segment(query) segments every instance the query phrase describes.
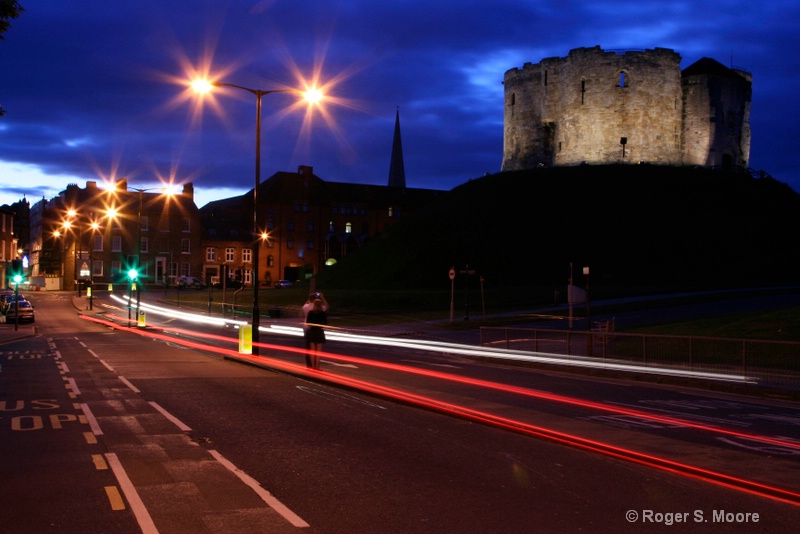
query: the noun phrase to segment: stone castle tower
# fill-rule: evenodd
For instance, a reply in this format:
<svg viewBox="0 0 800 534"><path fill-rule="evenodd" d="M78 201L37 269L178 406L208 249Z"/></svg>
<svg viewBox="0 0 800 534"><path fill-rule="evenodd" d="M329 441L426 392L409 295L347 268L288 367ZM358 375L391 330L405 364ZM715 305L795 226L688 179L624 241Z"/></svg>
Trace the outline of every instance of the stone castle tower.
<svg viewBox="0 0 800 534"><path fill-rule="evenodd" d="M526 63L521 69L515 68L506 71L504 79L504 150L502 170L509 171L544 166L648 162L654 164L747 167L750 149L750 113L752 78L750 72L728 68L712 59L704 58L680 71L680 55L671 50L662 48L625 52L605 51L597 47L572 49L566 58L547 58L536 64Z"/></svg>

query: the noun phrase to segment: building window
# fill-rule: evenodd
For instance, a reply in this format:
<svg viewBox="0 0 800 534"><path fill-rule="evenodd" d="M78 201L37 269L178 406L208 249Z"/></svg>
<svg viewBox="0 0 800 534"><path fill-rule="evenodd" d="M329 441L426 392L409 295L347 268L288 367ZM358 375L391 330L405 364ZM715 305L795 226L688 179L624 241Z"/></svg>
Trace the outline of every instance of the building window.
<svg viewBox="0 0 800 534"><path fill-rule="evenodd" d="M191 228L190 219L186 217L185 217L183 218L182 219L182 232L190 232Z"/></svg>
<svg viewBox="0 0 800 534"><path fill-rule="evenodd" d="M112 236L112 252L121 252L122 250L122 240L121 236Z"/></svg>
<svg viewBox="0 0 800 534"><path fill-rule="evenodd" d="M147 237L142 237L140 241L140 252L143 253L149 253L149 238Z"/></svg>
<svg viewBox="0 0 800 534"><path fill-rule="evenodd" d="M112 261L111 263L112 275L116 278L118 277L122 270L121 262L119 261Z"/></svg>
<svg viewBox="0 0 800 534"><path fill-rule="evenodd" d="M225 251L225 261L228 262L234 262L235 260L235 248L233 248L227 247Z"/></svg>
<svg viewBox="0 0 800 534"><path fill-rule="evenodd" d="M287 222L287 231L294 231L294 220L292 219L288 219Z"/></svg>
<svg viewBox="0 0 800 534"><path fill-rule="evenodd" d="M269 255L267 258L267 266L269 267L273 267L274 265L274 257L273 255Z"/></svg>
<svg viewBox="0 0 800 534"><path fill-rule="evenodd" d="M245 269L243 273L243 283L246 284L252 284L252 270L248 269Z"/></svg>
<svg viewBox="0 0 800 534"><path fill-rule="evenodd" d="M141 218L140 226L141 230L146 231L149 229L149 217L146 215L142 215Z"/></svg>
<svg viewBox="0 0 800 534"><path fill-rule="evenodd" d="M307 244L307 249L309 250L313 250L314 248L314 240L312 239L308 239Z"/></svg>
<svg viewBox="0 0 800 534"><path fill-rule="evenodd" d="M314 221L310 220L309 220L307 224L307 231L310 232L314 232L315 230L315 225Z"/></svg>
<svg viewBox="0 0 800 534"><path fill-rule="evenodd" d="M252 261L252 249L247 248L242 250L242 261L245 263L251 263Z"/></svg>
<svg viewBox="0 0 800 534"><path fill-rule="evenodd" d="M216 262L216 248L214 247L207 247L206 252L206 261L209 262Z"/></svg>
<svg viewBox="0 0 800 534"><path fill-rule="evenodd" d="M351 222L347 222L345 225L345 233L349 234L352 233L352 224Z"/></svg>
<svg viewBox="0 0 800 534"><path fill-rule="evenodd" d="M287 249L294 249L294 239L290 237L289 237L286 242Z"/></svg>
<svg viewBox="0 0 800 534"><path fill-rule="evenodd" d="M92 266L92 276L102 276L103 274L103 264L102 260L94 260Z"/></svg>
<svg viewBox="0 0 800 534"><path fill-rule="evenodd" d="M181 263L181 276L190 276L190 265L188 262L185 262Z"/></svg>
<svg viewBox="0 0 800 534"><path fill-rule="evenodd" d="M183 238L182 240L181 238L181 254L191 254L190 239L187 238Z"/></svg>
<svg viewBox="0 0 800 534"><path fill-rule="evenodd" d="M335 225L333 221L330 221L329 224L329 232L335 232Z"/></svg>
<svg viewBox="0 0 800 534"><path fill-rule="evenodd" d="M273 218L269 218L267 222L267 230L270 231L274 230L275 226L275 222Z"/></svg>
<svg viewBox="0 0 800 534"><path fill-rule="evenodd" d="M96 251L103 251L103 236L101 235L95 235L93 241L93 250Z"/></svg>

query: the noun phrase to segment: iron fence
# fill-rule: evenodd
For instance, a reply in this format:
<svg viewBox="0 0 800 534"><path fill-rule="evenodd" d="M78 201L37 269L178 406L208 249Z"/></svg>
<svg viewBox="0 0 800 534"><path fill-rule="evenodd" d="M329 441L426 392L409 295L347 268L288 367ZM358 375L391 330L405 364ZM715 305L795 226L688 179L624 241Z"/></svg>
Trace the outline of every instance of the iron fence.
<svg viewBox="0 0 800 534"><path fill-rule="evenodd" d="M777 389L800 390L800 342L789 342L762 340L689 336L619 333L603 328L585 331L497 327L481 327L481 345L515 351L594 358L599 361L619 363L645 368L673 369L694 373L709 373L742 376L742 381Z"/></svg>

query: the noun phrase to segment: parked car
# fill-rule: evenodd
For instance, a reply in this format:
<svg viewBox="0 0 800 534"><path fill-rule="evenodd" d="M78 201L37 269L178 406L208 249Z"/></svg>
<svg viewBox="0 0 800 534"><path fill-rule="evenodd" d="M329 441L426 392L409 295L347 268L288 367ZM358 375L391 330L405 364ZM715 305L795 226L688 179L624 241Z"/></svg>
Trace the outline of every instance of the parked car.
<svg viewBox="0 0 800 534"><path fill-rule="evenodd" d="M188 276L180 276L176 281L176 286L181 289L186 288L202 289L206 287L206 283L196 277Z"/></svg>
<svg viewBox="0 0 800 534"><path fill-rule="evenodd" d="M33 306L29 301L20 299L17 303L11 302L6 311L6 322L9 323L16 322L17 312L19 313L19 322L35 322L35 315Z"/></svg>
<svg viewBox="0 0 800 534"><path fill-rule="evenodd" d="M292 287L294 285L292 281L286 280L278 280L274 285L274 289L279 289Z"/></svg>
<svg viewBox="0 0 800 534"><path fill-rule="evenodd" d="M243 287L243 283L233 278L228 278L225 282L225 288L230 289L237 289ZM213 287L218 288L222 288L223 286L221 281L216 283L212 284Z"/></svg>

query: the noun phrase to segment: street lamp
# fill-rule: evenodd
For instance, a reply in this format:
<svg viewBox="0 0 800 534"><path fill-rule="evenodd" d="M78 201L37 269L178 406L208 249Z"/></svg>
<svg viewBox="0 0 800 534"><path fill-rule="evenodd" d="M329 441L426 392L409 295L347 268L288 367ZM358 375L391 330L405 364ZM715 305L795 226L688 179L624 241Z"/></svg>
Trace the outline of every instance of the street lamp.
<svg viewBox="0 0 800 534"><path fill-rule="evenodd" d="M77 246L74 246L75 250L74 271L76 286L77 296L81 297L80 284L80 273L78 269L79 258L78 256L82 251L84 226L91 230L91 241L89 245L89 265L85 275L88 277L87 290L87 295L89 298L89 309L93 310L93 290L94 268L94 256L93 254L95 246L94 241L96 231L100 228L100 223L96 220L89 220L85 223L78 219L78 211L70 208L67 212L68 219L61 224L65 234L72 229L74 235L75 230L77 230ZM55 230L54 236L60 238L61 232ZM94 218L94 214L89 217Z"/></svg>
<svg viewBox="0 0 800 534"><path fill-rule="evenodd" d="M74 260L74 270L73 274L76 288L77 296L80 297L81 295L78 265L79 261L79 255L81 251L82 244L83 226L78 223L77 226L78 233L76 242L73 238ZM75 209L69 209L67 213L69 220L64 221L62 225L65 231L72 229L75 224L73 220L77 217L78 213Z"/></svg>
<svg viewBox="0 0 800 534"><path fill-rule="evenodd" d="M254 89L234 84L218 82L213 82L206 80L195 80L191 84L195 91L202 94L210 92L214 87L230 87L246 91L256 96L256 139L255 162L255 173L253 193L253 218L252 241L254 245L253 256L253 272L252 276L253 292L252 317L252 354L258 355L259 327L260 320L258 276L260 242L259 238L260 234L258 226L258 191L260 184L261 160L261 131L262 97L274 93L289 93L302 94L307 101L312 104L320 101L323 96L319 89L310 89L304 92L293 89L282 89L266 90Z"/></svg>
<svg viewBox="0 0 800 534"><path fill-rule="evenodd" d="M127 266L132 269L129 273L135 270L137 273L136 281L132 282L135 284L141 280L137 279L142 272L142 262L141 258L142 250L142 223L144 206L143 197L144 193L154 191L159 191L167 197L172 197L172 192L169 187L137 188L126 186L126 190L130 190L138 193L137 228L137 243L134 248L135 252L135 264ZM118 214L118 210L112 207L107 210L107 217L111 220L115 219ZM137 297L137 317L139 313L139 302ZM166 217L169 225L169 215L167 211ZM115 190L111 189L112 193L116 194Z"/></svg>
<svg viewBox="0 0 800 534"><path fill-rule="evenodd" d="M92 228L90 247L89 246L90 262L89 271L90 275L89 284L87 288L87 291L89 299L89 310L93 310L93 298L94 292L93 288L94 272L94 263L93 252L95 248L95 233L100 227L99 223L95 221L90 223L91 230Z"/></svg>

